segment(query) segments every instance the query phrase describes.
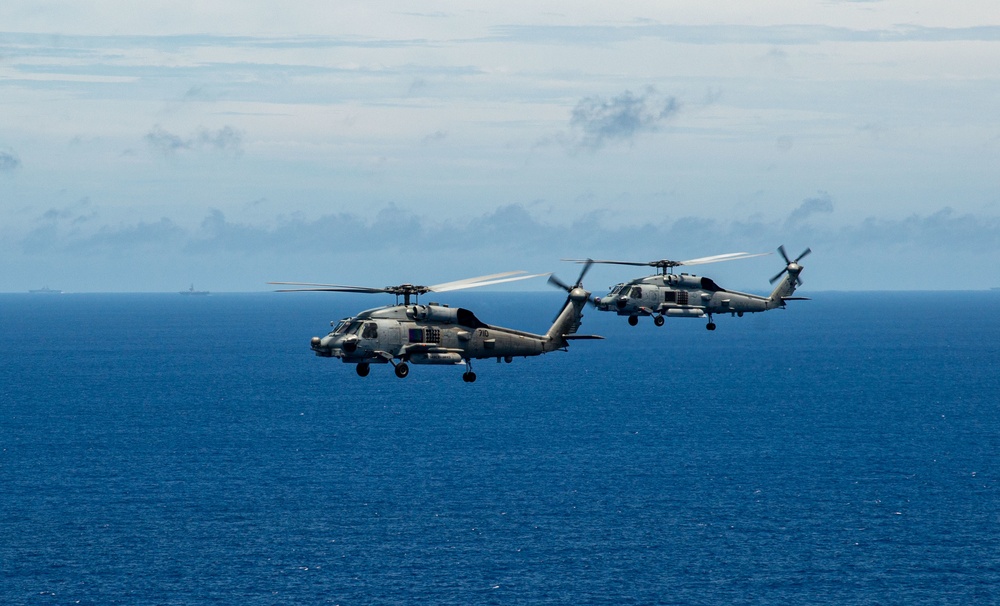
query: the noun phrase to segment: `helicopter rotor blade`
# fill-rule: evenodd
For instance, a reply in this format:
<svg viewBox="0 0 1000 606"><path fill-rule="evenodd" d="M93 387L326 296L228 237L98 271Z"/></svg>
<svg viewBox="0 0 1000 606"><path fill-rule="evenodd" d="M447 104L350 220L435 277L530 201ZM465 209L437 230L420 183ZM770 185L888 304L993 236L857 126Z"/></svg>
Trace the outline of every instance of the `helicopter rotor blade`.
<svg viewBox="0 0 1000 606"><path fill-rule="evenodd" d="M572 291L572 287L568 285L562 281L554 275L549 275L548 279L548 283L568 292Z"/></svg>
<svg viewBox="0 0 1000 606"><path fill-rule="evenodd" d="M645 262L638 262L611 260L567 259L561 260L579 263L589 263L612 264L634 266L649 266L661 268L668 268L685 265L696 265L743 259L769 255L773 253L758 253L736 252L692 259L681 261L675 261L667 259Z"/></svg>
<svg viewBox="0 0 1000 606"><path fill-rule="evenodd" d="M507 272L503 274L496 274L493 276L485 276L471 280L464 280L432 286L427 289L432 292L446 292L455 290L475 288L485 286L510 282L535 278L549 275L544 273L540 274L520 275L509 277L500 277L524 273L522 270L517 272Z"/></svg>
<svg viewBox="0 0 1000 606"><path fill-rule="evenodd" d="M575 284L571 286L567 284L551 273L548 278L548 283L566 291L568 295L566 300L567 304L572 300L572 294L575 289L582 288L582 283L585 276L592 266L595 261L589 259L579 261L585 264ZM586 303L596 307L596 303L592 301L587 292ZM559 314L553 319L553 323L558 319Z"/></svg>
<svg viewBox="0 0 1000 606"><path fill-rule="evenodd" d="M770 255L770 252L762 253L757 253L737 252L735 253L729 253L693 259L677 262L678 265L696 265L743 259Z"/></svg>
<svg viewBox="0 0 1000 606"><path fill-rule="evenodd" d="M583 279L590 269L595 261L588 259L581 262L586 264L579 275L577 280L573 286L567 284L554 275L550 274L548 280L549 283L570 293L574 288L578 288L582 287Z"/></svg>
<svg viewBox="0 0 1000 606"><path fill-rule="evenodd" d="M575 284L576 288L582 287L583 280L585 276L591 268L594 262L593 260L587 259L583 268Z"/></svg>
<svg viewBox="0 0 1000 606"><path fill-rule="evenodd" d="M526 273L523 271L510 271L500 273L462 279L438 284L428 287L435 292L445 292L451 290L455 290L467 287L466 285L498 279L502 279L508 277Z"/></svg>
<svg viewBox="0 0 1000 606"><path fill-rule="evenodd" d="M379 288L355 287L339 287L331 285L326 287L298 288L277 289L275 292L341 292L352 293L369 294L386 293L390 291ZM299 285L296 283L291 283L269 282L269 284L274 284L278 285L282 284L295 285Z"/></svg>
<svg viewBox="0 0 1000 606"><path fill-rule="evenodd" d="M797 263L812 252L810 248L805 249L800 255L793 260L789 259L786 251L784 245L779 245L778 251L786 263L786 267L769 280L772 284L779 280L784 274L788 272L788 266L790 266ZM802 280L796 276L797 285L802 286Z"/></svg>
<svg viewBox="0 0 1000 606"><path fill-rule="evenodd" d="M563 258L562 261L573 262L580 264L592 263L625 265L634 266L647 266L651 264L648 262L631 262L627 261L605 260L581 259L573 259Z"/></svg>
<svg viewBox="0 0 1000 606"><path fill-rule="evenodd" d="M381 288L335 284L296 282L267 282L273 285L301 287L281 289L276 292L341 292L371 294L384 293L400 295L421 294L428 292L441 292L478 287L544 276L549 274L518 275L526 273L522 271L512 271L487 275L438 284L430 287L405 284Z"/></svg>
<svg viewBox="0 0 1000 606"><path fill-rule="evenodd" d="M276 285L302 286L305 287L315 287L327 289L331 288L340 289L346 292L357 290L358 291L363 291L374 290L380 292L384 289L361 286L356 286L335 284L319 283L295 282L278 282L267 282L267 284Z"/></svg>
<svg viewBox="0 0 1000 606"><path fill-rule="evenodd" d="M783 245L779 245L778 250L778 251L787 264L791 263L790 259L789 258L786 253L785 248Z"/></svg>

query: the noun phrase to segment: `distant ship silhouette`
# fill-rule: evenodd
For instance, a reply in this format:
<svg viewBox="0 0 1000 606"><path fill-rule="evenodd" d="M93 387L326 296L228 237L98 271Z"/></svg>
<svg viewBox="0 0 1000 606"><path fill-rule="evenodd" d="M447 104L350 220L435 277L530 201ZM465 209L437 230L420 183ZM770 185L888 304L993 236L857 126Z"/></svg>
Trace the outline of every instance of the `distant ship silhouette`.
<svg viewBox="0 0 1000 606"><path fill-rule="evenodd" d="M209 295L209 291L195 290L193 284L192 284L188 290L184 291L179 291L179 294L186 295Z"/></svg>
<svg viewBox="0 0 1000 606"><path fill-rule="evenodd" d="M40 289L33 289L29 290L29 293L36 294L61 294L64 292L61 290L50 289L48 286L46 286Z"/></svg>

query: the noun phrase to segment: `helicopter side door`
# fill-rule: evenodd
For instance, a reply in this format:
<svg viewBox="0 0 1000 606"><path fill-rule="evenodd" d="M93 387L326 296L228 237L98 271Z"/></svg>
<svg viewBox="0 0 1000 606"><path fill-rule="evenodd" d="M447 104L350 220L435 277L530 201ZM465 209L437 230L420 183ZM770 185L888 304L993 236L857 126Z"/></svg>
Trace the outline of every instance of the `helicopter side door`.
<svg viewBox="0 0 1000 606"><path fill-rule="evenodd" d="M648 288L641 285L635 285L630 287L628 294L629 298L626 310L632 313L636 313L643 306L643 297Z"/></svg>
<svg viewBox="0 0 1000 606"><path fill-rule="evenodd" d="M641 284L632 287L629 294L630 296L629 307L636 312L642 309L656 309L659 305L661 298L660 293L660 289L651 285Z"/></svg>
<svg viewBox="0 0 1000 606"><path fill-rule="evenodd" d="M380 349L380 336L379 323L373 320L369 320L364 322L359 332L360 341L358 347L358 352L366 356L370 356L375 351Z"/></svg>
<svg viewBox="0 0 1000 606"><path fill-rule="evenodd" d="M402 347L400 323L396 321L389 321L387 322L382 322L379 328L380 333L379 336L380 349L395 355L399 353Z"/></svg>

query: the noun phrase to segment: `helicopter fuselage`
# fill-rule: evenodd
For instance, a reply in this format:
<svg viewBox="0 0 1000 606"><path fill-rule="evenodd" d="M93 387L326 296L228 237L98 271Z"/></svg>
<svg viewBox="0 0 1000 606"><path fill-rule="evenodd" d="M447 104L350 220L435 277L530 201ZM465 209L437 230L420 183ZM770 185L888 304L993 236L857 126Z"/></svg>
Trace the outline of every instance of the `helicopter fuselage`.
<svg viewBox="0 0 1000 606"><path fill-rule="evenodd" d="M628 316L661 314L670 317L703 317L710 314L732 313L737 314L761 312L781 306L780 300L776 303L773 298L723 289L710 278L686 274L666 274L649 276L616 285L607 295L594 299L599 310L615 312L619 315Z"/></svg>
<svg viewBox="0 0 1000 606"><path fill-rule="evenodd" d="M654 316L654 323L661 327L668 317L708 317L707 330L716 330L713 314L728 314L742 316L747 313L756 313L784 307L787 301L804 298L792 296L801 282L799 275L803 268L798 262L812 251L808 248L793 260L788 257L783 245L777 248L786 264L785 268L769 281L776 286L769 296L758 295L723 289L710 278L685 273L675 274L672 269L684 265L693 265L760 256L760 254L732 253L682 261L662 259L645 263L613 260L590 260L591 263L658 267L659 273L618 284L604 297L595 297L593 301L599 310L612 312L628 317L628 324L636 326L640 316Z"/></svg>
<svg viewBox="0 0 1000 606"><path fill-rule="evenodd" d="M395 360L416 364L459 364L472 359L496 358L509 362L514 357L535 356L566 347L565 340L486 324L481 321L469 310L434 304L414 304L389 306L367 310L338 322L332 331L324 337L313 337L311 347L318 356L339 358L346 363L388 363Z"/></svg>
<svg viewBox="0 0 1000 606"><path fill-rule="evenodd" d="M397 304L367 310L332 324L335 328L324 337L314 336L309 343L317 356L340 358L343 362L355 364L358 376L368 376L371 363L391 364L397 377L404 378L409 375L409 364L444 365L465 364L464 382L476 382L476 374L472 369L472 359L494 358L498 361L512 362L514 357L528 357L568 348L571 339L601 339L596 335L577 335L583 311L591 294L582 287L582 280L592 263L587 261L574 286L566 285L549 274L549 282L567 291L567 299L547 332L543 335L485 324L467 309L432 303L421 305L414 299L429 292L445 292L509 282L543 275L521 276L522 271L504 272L427 286L404 284L381 288L299 282L271 282L285 286L302 287L282 289L278 292L320 292L387 293L397 296Z"/></svg>

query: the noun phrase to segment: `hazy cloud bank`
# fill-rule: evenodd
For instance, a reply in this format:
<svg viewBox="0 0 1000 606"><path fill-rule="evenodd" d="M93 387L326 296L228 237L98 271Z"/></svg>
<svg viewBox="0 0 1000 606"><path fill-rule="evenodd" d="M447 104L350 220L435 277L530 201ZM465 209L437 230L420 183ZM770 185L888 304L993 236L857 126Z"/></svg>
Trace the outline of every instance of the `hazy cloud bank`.
<svg viewBox="0 0 1000 606"><path fill-rule="evenodd" d="M929 27L910 25L899 25L889 28L864 29L815 24L748 25L732 24L699 25L689 24L651 24L632 25L506 25L493 27L491 39L502 42L565 45L609 45L645 39L652 39L694 45L743 44L776 45L814 45L824 42L883 43L908 42L999 41L1000 27L993 25L965 27Z"/></svg>
<svg viewBox="0 0 1000 606"><path fill-rule="evenodd" d="M685 258L736 251L767 252L784 243L794 255L809 245L817 253L810 258L810 283L814 288L835 289L872 288L918 288L931 270L948 270L953 264L966 269L968 276L955 275L955 279L970 286L1000 280L988 274L992 269L969 265L968 260L1000 254L1000 218L957 213L947 208L929 215L914 215L899 219L868 218L846 225L828 225L834 202L825 193L804 201L781 220L751 219L724 221L691 217L614 228L607 226L603 212L584 216L569 225L543 222L521 205L507 205L465 222L432 220L391 207L371 221L346 212L311 218L288 216L266 225L229 220L221 211L212 210L196 228L186 228L169 218L132 224L95 226L71 212L51 212L16 245L22 258L127 259L140 265L143 258L206 266L227 266L228 260L240 260L245 272L262 272L265 264L273 275L245 276L255 285L268 279L343 280L365 281L372 275L400 275L400 279L443 279L501 268L570 273L558 260L567 257L588 257L641 261L663 258Z"/></svg>
<svg viewBox="0 0 1000 606"><path fill-rule="evenodd" d="M465 222L437 221L390 206L371 221L345 211L309 219L294 215L282 217L269 224L253 224L230 220L220 210L211 210L198 227L189 230L166 216L156 221L86 228L95 215L83 205L76 209L49 209L39 219L40 226L21 239L22 252L72 252L95 255L122 254L164 246L190 254L239 253L305 253L321 255L361 250L376 256L414 252L471 253L478 251L530 254L639 256L638 260L665 254L684 256L701 253L709 242L712 248L776 246L786 240L841 246L886 249L890 247L1000 253L1000 218L958 213L946 207L933 214L892 219L868 217L846 226L811 220L833 213L833 203L825 194L805 200L780 221L751 218L726 221L694 217L680 217L662 222L610 227L604 219L608 211L592 213L567 224L544 223L520 204L507 205Z"/></svg>

